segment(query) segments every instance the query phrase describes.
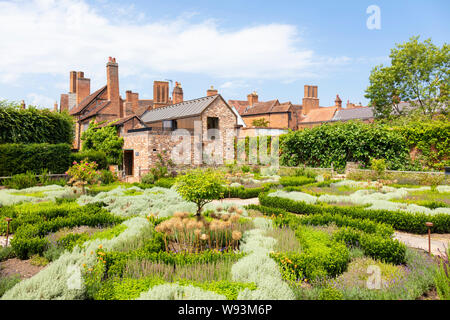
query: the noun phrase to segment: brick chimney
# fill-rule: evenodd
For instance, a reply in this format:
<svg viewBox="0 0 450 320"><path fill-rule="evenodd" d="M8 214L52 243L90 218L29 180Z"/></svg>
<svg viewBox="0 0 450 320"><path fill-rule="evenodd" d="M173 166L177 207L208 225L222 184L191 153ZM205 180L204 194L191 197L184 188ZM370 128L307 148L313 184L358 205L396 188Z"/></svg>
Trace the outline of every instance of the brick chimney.
<svg viewBox="0 0 450 320"><path fill-rule="evenodd" d="M76 101L77 105L85 98L90 95L90 79L84 77L84 72L80 71L76 73L76 86L75 90L76 94Z"/></svg>
<svg viewBox="0 0 450 320"><path fill-rule="evenodd" d="M119 117L124 116L122 115L120 103L119 84L118 65L115 58L109 57L108 62L106 65L107 75L107 98L110 102L110 109L115 116Z"/></svg>
<svg viewBox="0 0 450 320"><path fill-rule="evenodd" d="M318 86L305 85L304 87L304 91L303 106L302 104L304 114L308 114L311 110L319 108L318 90Z"/></svg>
<svg viewBox="0 0 450 320"><path fill-rule="evenodd" d="M24 100L22 100L21 103L21 109L26 109L26 105Z"/></svg>
<svg viewBox="0 0 450 320"><path fill-rule="evenodd" d="M339 96L337 93L335 101L335 105L338 109L342 109L342 101Z"/></svg>
<svg viewBox="0 0 450 320"><path fill-rule="evenodd" d="M67 94L61 94L60 99L60 112L67 111L69 110L69 95Z"/></svg>
<svg viewBox="0 0 450 320"><path fill-rule="evenodd" d="M55 100L54 106L54 110L52 111L57 112L58 112L58 104Z"/></svg>
<svg viewBox="0 0 450 320"><path fill-rule="evenodd" d="M153 94L154 108L162 107L167 105L169 102L169 83L166 81L154 81L153 88Z"/></svg>
<svg viewBox="0 0 450 320"><path fill-rule="evenodd" d="M207 90L207 96L212 96L218 94L218 90L216 89L212 86L211 85L210 89Z"/></svg>
<svg viewBox="0 0 450 320"><path fill-rule="evenodd" d="M175 104L183 102L183 90L180 83L179 82L175 82L175 86L173 90L172 96L173 102L173 104Z"/></svg>
<svg viewBox="0 0 450 320"><path fill-rule="evenodd" d="M76 93L76 81L77 75L76 71L70 71L70 82L69 93Z"/></svg>
<svg viewBox="0 0 450 320"><path fill-rule="evenodd" d="M253 91L253 92L247 95L248 102L250 106L252 106L257 103L258 103L258 96L256 92L257 91Z"/></svg>
<svg viewBox="0 0 450 320"><path fill-rule="evenodd" d="M127 91L126 92L126 99L124 104L125 110L124 115L127 116L133 114L137 114L137 113L139 106L139 95L138 93L134 93L130 90L129 90Z"/></svg>

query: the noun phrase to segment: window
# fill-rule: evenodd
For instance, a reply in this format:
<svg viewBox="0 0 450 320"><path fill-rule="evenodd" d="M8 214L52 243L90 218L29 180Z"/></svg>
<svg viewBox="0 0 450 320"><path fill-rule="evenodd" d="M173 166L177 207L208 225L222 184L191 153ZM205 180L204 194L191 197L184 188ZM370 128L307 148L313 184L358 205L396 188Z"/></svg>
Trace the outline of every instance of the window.
<svg viewBox="0 0 450 320"><path fill-rule="evenodd" d="M289 121L292 120L292 116L291 112L288 112L288 119Z"/></svg>
<svg viewBox="0 0 450 320"><path fill-rule="evenodd" d="M213 140L215 140L216 136L218 136L219 122L219 118L217 117L207 117L207 133L208 139Z"/></svg>
<svg viewBox="0 0 450 320"><path fill-rule="evenodd" d="M163 130L165 130L172 131L177 129L177 120L164 120L163 123Z"/></svg>

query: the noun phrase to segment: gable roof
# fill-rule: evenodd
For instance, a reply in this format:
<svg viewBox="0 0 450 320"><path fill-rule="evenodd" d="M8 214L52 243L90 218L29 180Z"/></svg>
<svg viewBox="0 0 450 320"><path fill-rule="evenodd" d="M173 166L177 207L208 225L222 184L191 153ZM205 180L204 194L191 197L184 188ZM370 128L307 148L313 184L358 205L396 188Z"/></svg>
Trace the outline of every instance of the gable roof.
<svg viewBox="0 0 450 320"><path fill-rule="evenodd" d="M141 117L142 121L147 123L150 122L155 122L165 120L170 120L180 118L197 116L201 114L216 98L221 95L217 94L216 95L185 101L180 103L154 109L146 111Z"/></svg>
<svg viewBox="0 0 450 320"><path fill-rule="evenodd" d="M373 109L372 107L360 107L358 108L344 109L338 110L332 119L334 121L343 121L355 119L369 119L374 118Z"/></svg>
<svg viewBox="0 0 450 320"><path fill-rule="evenodd" d="M70 114L72 115L76 115L80 113L98 97L107 87L106 85L105 85L93 93L86 97L75 107L70 110Z"/></svg>
<svg viewBox="0 0 450 320"><path fill-rule="evenodd" d="M246 100L228 100L228 104L236 109L239 114L240 114L244 113L245 109L249 106L249 102Z"/></svg>
<svg viewBox="0 0 450 320"><path fill-rule="evenodd" d="M336 107L320 107L316 109L312 109L305 117L305 118L300 121L301 122L305 123L306 122L317 122L328 121L332 119L336 112L338 108Z"/></svg>
<svg viewBox="0 0 450 320"><path fill-rule="evenodd" d="M252 106L250 106L240 115L245 116L250 115L265 114L273 112L277 112L272 110L278 105L280 105L279 101L276 99L264 102L260 102L256 103Z"/></svg>
<svg viewBox="0 0 450 320"><path fill-rule="evenodd" d="M114 126L120 126L127 122L128 121L133 119L134 118L135 118L142 123L143 123L142 121L137 115L133 114L123 118L111 120L101 124L97 127L99 128L111 125Z"/></svg>
<svg viewBox="0 0 450 320"><path fill-rule="evenodd" d="M84 120L91 117L96 115L97 113L103 109L108 105L109 105L110 101L106 100L97 100L97 103L95 107L90 111L81 117L80 120Z"/></svg>

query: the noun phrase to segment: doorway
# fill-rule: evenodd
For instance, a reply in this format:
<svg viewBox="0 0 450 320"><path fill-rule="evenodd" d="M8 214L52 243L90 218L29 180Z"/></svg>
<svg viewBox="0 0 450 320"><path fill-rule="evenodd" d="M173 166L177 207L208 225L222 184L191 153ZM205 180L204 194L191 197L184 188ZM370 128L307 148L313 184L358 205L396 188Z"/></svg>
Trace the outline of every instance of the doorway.
<svg viewBox="0 0 450 320"><path fill-rule="evenodd" d="M125 175L130 176L134 175L133 174L134 158L134 154L133 150L124 150L124 169Z"/></svg>

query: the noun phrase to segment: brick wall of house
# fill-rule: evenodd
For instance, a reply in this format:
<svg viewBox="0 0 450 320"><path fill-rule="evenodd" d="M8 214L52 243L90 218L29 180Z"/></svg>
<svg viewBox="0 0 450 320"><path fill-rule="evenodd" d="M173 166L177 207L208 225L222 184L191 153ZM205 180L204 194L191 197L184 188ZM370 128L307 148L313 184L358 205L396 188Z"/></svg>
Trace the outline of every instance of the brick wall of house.
<svg viewBox="0 0 450 320"><path fill-rule="evenodd" d="M204 148L210 143L215 143L212 141L207 141L207 117L219 117L219 133L222 138L223 148L223 157L224 161L229 161L234 160L234 153L230 144L232 143L229 138L228 140L226 135L236 131L237 118L233 111L226 104L221 98L217 98L206 110L204 110L201 116L202 124L202 139L204 144Z"/></svg>

